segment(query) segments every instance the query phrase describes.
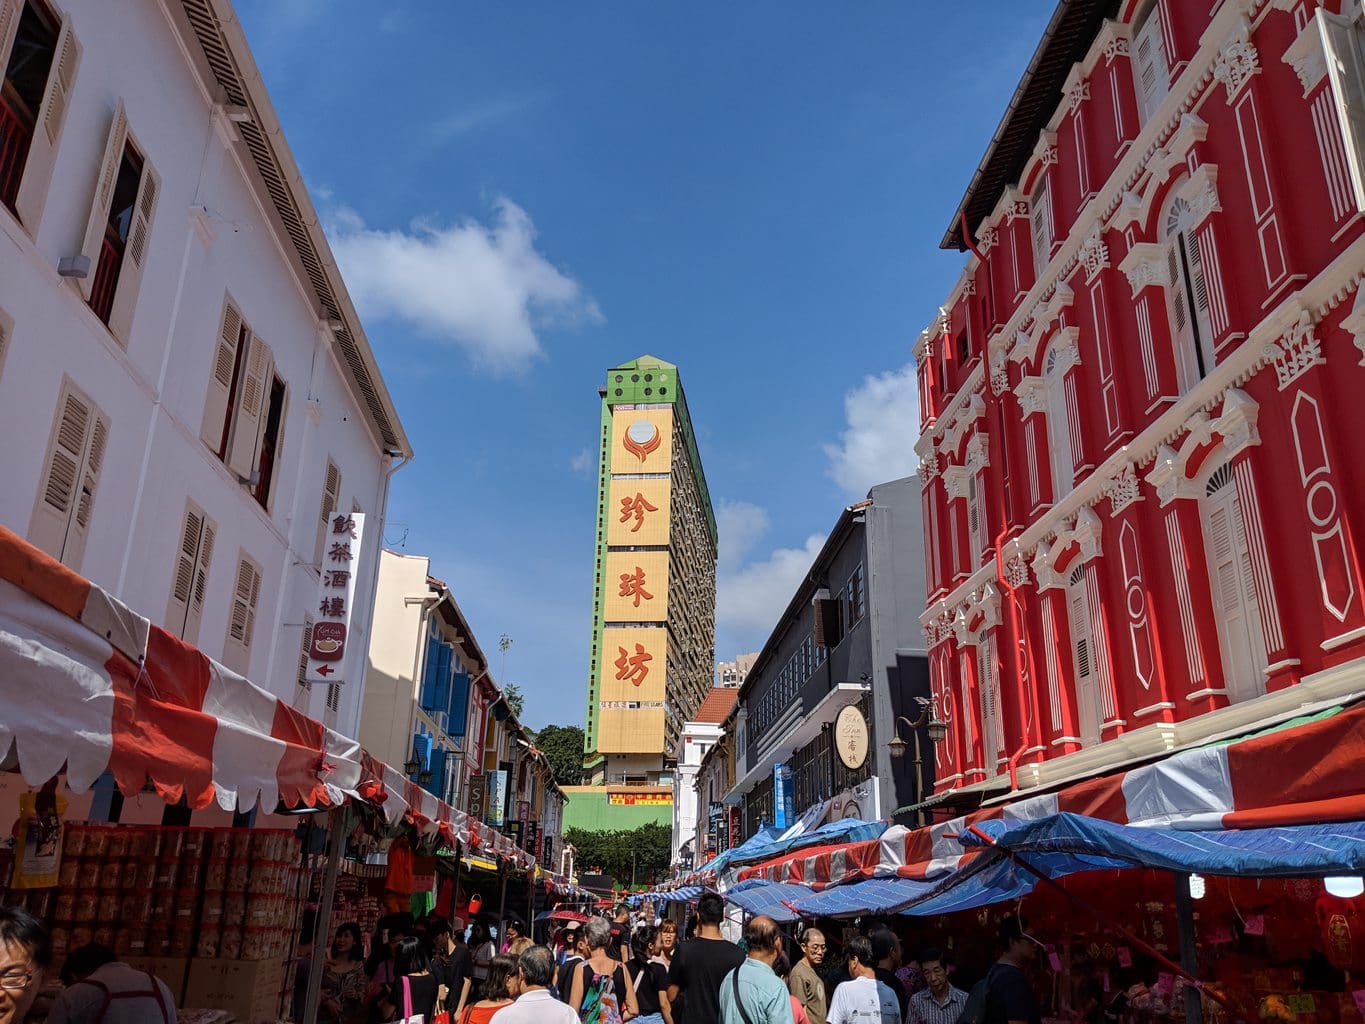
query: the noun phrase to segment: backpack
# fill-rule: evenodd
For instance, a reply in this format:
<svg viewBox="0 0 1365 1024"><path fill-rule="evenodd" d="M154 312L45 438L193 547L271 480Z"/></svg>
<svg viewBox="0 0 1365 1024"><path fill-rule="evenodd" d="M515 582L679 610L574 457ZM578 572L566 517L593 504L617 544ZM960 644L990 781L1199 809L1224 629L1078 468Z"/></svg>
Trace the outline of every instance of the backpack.
<svg viewBox="0 0 1365 1024"><path fill-rule="evenodd" d="M580 1021L584 1024L622 1024L622 1016L613 976L596 974L590 964L584 963L585 994L582 1005L578 1010Z"/></svg>
<svg viewBox="0 0 1365 1024"><path fill-rule="evenodd" d="M984 1024L989 1007L991 994L991 984L995 969L994 964L985 977L979 981L971 988L958 1020L958 1024Z"/></svg>

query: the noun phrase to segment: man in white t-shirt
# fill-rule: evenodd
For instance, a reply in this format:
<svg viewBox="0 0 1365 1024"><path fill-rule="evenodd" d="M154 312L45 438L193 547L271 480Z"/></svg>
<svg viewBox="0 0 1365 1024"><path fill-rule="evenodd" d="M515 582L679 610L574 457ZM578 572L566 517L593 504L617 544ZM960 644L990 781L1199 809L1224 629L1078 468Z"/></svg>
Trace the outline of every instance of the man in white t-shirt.
<svg viewBox="0 0 1365 1024"><path fill-rule="evenodd" d="M870 940L862 936L858 936L849 941L845 950L850 981L841 983L835 990L826 1019L828 1024L901 1024L899 1004L893 990L877 979L875 973L876 962Z"/></svg>

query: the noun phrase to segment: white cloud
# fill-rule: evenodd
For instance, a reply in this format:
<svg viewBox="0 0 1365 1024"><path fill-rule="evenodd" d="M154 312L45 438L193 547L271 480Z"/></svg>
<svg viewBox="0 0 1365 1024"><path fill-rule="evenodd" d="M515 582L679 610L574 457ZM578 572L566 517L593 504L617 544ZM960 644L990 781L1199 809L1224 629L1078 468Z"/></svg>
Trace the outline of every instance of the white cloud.
<svg viewBox="0 0 1365 1024"><path fill-rule="evenodd" d="M755 632L764 638L777 622L809 570L825 541L823 536L812 534L801 548L780 548L773 551L766 560L754 562L732 571L717 573L717 626L734 633Z"/></svg>
<svg viewBox="0 0 1365 1024"><path fill-rule="evenodd" d="M769 527L770 523L766 510L748 502L721 499L716 509L717 530L719 538L718 560L721 571L738 567Z"/></svg>
<svg viewBox="0 0 1365 1024"><path fill-rule="evenodd" d="M507 120L528 109L534 101L528 97L499 97L469 106L437 119L429 128L433 142L445 143L481 128Z"/></svg>
<svg viewBox="0 0 1365 1024"><path fill-rule="evenodd" d="M570 460L570 469L576 474L584 475L588 474L593 467L593 458L591 450L585 447L578 452L574 454Z"/></svg>
<svg viewBox="0 0 1365 1024"><path fill-rule="evenodd" d="M445 228L415 221L407 232L369 229L354 211L343 208L334 215L328 234L352 295L363 316L403 320L428 336L463 348L475 363L499 374L515 371L543 354L538 331L604 320L600 311L578 282L553 265L535 246L536 231L529 215L512 201L501 197L495 202L493 222L488 226L471 219Z"/></svg>
<svg viewBox="0 0 1365 1024"><path fill-rule="evenodd" d="M909 475L918 469L918 459L912 447L919 434L919 416L915 365L911 363L899 370L865 377L861 385L844 395L846 429L841 432L839 445L825 445L825 453L830 462L827 473L848 495L862 497L872 485Z"/></svg>

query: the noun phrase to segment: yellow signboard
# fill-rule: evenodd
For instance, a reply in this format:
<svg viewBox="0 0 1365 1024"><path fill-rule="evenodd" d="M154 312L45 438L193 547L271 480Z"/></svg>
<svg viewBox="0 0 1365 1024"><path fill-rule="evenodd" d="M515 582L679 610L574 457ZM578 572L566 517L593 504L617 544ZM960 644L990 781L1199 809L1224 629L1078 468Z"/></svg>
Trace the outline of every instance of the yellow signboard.
<svg viewBox="0 0 1365 1024"><path fill-rule="evenodd" d="M669 407L664 409L616 410L613 415L611 459L611 473L666 473L671 471L673 432L673 409Z"/></svg>
<svg viewBox="0 0 1365 1024"><path fill-rule="evenodd" d="M605 596L604 622L667 622L668 612L669 557L667 551L651 551L641 552L609 550L606 561L606 574L602 584Z"/></svg>
<svg viewBox="0 0 1365 1024"><path fill-rule="evenodd" d="M608 806L671 806L673 802L671 794L665 793L642 793L608 792Z"/></svg>
<svg viewBox="0 0 1365 1024"><path fill-rule="evenodd" d="M663 708L649 709L634 709L600 708L598 752L603 754L624 753L635 753L657 749L662 751L665 743L664 712Z"/></svg>
<svg viewBox="0 0 1365 1024"><path fill-rule="evenodd" d="M601 674L599 692L601 701L664 701L667 654L667 629L660 627L646 628L606 628L603 634Z"/></svg>
<svg viewBox="0 0 1365 1024"><path fill-rule="evenodd" d="M610 502L608 528L608 546L660 546L669 544L671 484L670 479L640 479L614 478L609 487Z"/></svg>

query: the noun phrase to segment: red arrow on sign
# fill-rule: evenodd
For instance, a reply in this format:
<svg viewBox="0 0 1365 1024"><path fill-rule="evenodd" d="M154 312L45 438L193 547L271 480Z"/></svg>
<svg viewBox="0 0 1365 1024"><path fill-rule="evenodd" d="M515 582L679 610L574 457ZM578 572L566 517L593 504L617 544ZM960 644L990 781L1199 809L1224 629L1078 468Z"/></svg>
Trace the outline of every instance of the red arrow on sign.
<svg viewBox="0 0 1365 1024"><path fill-rule="evenodd" d="M325 677L335 672L335 669L331 665L324 664L317 667L315 670L317 674Z"/></svg>

